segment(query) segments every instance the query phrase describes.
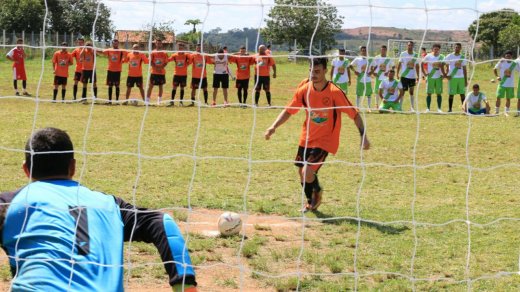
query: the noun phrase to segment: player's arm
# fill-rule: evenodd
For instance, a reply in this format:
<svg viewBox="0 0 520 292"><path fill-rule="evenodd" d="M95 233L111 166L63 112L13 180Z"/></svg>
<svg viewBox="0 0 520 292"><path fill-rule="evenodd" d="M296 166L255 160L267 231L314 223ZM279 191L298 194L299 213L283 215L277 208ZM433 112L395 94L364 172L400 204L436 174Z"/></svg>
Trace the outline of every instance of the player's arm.
<svg viewBox="0 0 520 292"><path fill-rule="evenodd" d="M400 59L397 66L396 71L396 78L399 79L400 79L400 73L402 62L402 60Z"/></svg>
<svg viewBox="0 0 520 292"><path fill-rule="evenodd" d="M420 75L419 73L421 72L419 67L422 67L419 64L419 62L416 62L415 65L415 69L418 74L417 73L418 77L417 75L416 80L418 83L420 78L419 74ZM423 76L424 78L424 75Z"/></svg>
<svg viewBox="0 0 520 292"><path fill-rule="evenodd" d="M463 72L464 78L465 86L466 88L468 84L467 73L467 66L463 66Z"/></svg>
<svg viewBox="0 0 520 292"><path fill-rule="evenodd" d="M382 90L381 85L378 90L378 94L380 98L384 103L385 101L385 99L383 97L383 88Z"/></svg>
<svg viewBox="0 0 520 292"><path fill-rule="evenodd" d="M366 150L370 149L370 143L369 141L366 133L365 130L364 122L360 114L358 113L354 118L354 122L356 126L357 127L361 137L361 145L364 150Z"/></svg>
<svg viewBox="0 0 520 292"><path fill-rule="evenodd" d="M271 135L275 133L276 129L287 121L291 116L291 114L286 110L288 109L284 109L279 115L274 122L266 131L264 134L265 139L268 140L270 139Z"/></svg>
<svg viewBox="0 0 520 292"><path fill-rule="evenodd" d="M276 68L276 64L273 63L272 67L273 69L273 78L276 78L277 74L275 73L277 72Z"/></svg>
<svg viewBox="0 0 520 292"><path fill-rule="evenodd" d="M10 60L10 61L14 61L13 54L13 50L9 51L6 55L6 58Z"/></svg>
<svg viewBox="0 0 520 292"><path fill-rule="evenodd" d="M404 91L402 87L400 88L398 88L399 95L397 100L395 101L397 102L401 102L399 101L403 98L404 94Z"/></svg>
<svg viewBox="0 0 520 292"><path fill-rule="evenodd" d="M331 66L330 73L330 80L333 80L333 72L335 67L333 66Z"/></svg>
<svg viewBox="0 0 520 292"><path fill-rule="evenodd" d="M427 61L425 57L423 60L422 58L420 69L421 67L421 69L423 76L427 76L428 75L425 69L425 67L427 68L428 67L428 63L425 61ZM427 65L425 66L423 65ZM417 72L419 72L418 70Z"/></svg>
<svg viewBox="0 0 520 292"><path fill-rule="evenodd" d="M169 283L174 289L182 287L183 283L185 288L195 287L197 284L195 280L195 273L188 253L188 249L180 231L177 225L169 215L161 212L157 212L142 208L138 208L124 201L120 198L114 197L115 203L119 206L124 227L124 241L136 241L140 242L153 243L158 250L169 277Z"/></svg>
<svg viewBox="0 0 520 292"><path fill-rule="evenodd" d="M351 69L349 65L346 69L347 71L349 82L348 80L348 85L351 85Z"/></svg>

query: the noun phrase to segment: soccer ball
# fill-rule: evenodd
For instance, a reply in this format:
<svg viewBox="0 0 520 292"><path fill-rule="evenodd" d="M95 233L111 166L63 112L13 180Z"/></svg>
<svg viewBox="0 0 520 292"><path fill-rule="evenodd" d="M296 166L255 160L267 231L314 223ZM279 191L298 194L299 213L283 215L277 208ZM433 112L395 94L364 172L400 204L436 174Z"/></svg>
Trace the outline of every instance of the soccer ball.
<svg viewBox="0 0 520 292"><path fill-rule="evenodd" d="M242 221L239 214L231 212L226 212L220 215L218 222L218 226L219 230L222 235L227 236L238 234L241 230L242 226Z"/></svg>
<svg viewBox="0 0 520 292"><path fill-rule="evenodd" d="M491 79L490 81L491 83L495 83L495 79Z"/></svg>

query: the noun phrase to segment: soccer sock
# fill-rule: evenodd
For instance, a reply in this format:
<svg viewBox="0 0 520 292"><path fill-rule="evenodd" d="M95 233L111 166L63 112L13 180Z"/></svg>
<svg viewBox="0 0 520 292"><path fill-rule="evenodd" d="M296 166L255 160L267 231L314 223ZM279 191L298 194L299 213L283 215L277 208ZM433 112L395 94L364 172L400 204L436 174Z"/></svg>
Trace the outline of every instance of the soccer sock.
<svg viewBox="0 0 520 292"><path fill-rule="evenodd" d="M441 95L437 95L437 101L438 109L441 109L442 103L442 97Z"/></svg>
<svg viewBox="0 0 520 292"><path fill-rule="evenodd" d="M415 109L415 100L414 96L410 95L411 103L411 107L414 111Z"/></svg>
<svg viewBox="0 0 520 292"><path fill-rule="evenodd" d="M495 113L498 114L499 114L499 108L501 107L495 107Z"/></svg>
<svg viewBox="0 0 520 292"><path fill-rule="evenodd" d="M462 105L463 104L465 99L465 96L463 95L460 96L461 100Z"/></svg>
<svg viewBox="0 0 520 292"><path fill-rule="evenodd" d="M322 189L321 185L319 183L318 177L319 176L315 175L315 179L312 184L313 186L313 190L317 192L321 191Z"/></svg>
<svg viewBox="0 0 520 292"><path fill-rule="evenodd" d="M175 98L176 94L176 90L174 89L172 89L171 96L171 98L172 102Z"/></svg>
<svg viewBox="0 0 520 292"><path fill-rule="evenodd" d="M184 89L181 88L180 93L180 95L181 103L184 97Z"/></svg>
<svg viewBox="0 0 520 292"><path fill-rule="evenodd" d="M57 95L58 91L58 89L54 89L53 92L53 100L56 100Z"/></svg>
<svg viewBox="0 0 520 292"><path fill-rule="evenodd" d="M371 102L372 98L371 97L367 97L368 105L368 109L372 108L371 107Z"/></svg>
<svg viewBox="0 0 520 292"><path fill-rule="evenodd" d="M204 91L203 94L204 92L204 98L206 105L208 101L208 95L209 95L208 91Z"/></svg>
<svg viewBox="0 0 520 292"><path fill-rule="evenodd" d="M95 99L97 96L97 87L95 87L93 89Z"/></svg>
<svg viewBox="0 0 520 292"><path fill-rule="evenodd" d="M242 90L240 87L237 92L239 103L242 103Z"/></svg>
<svg viewBox="0 0 520 292"><path fill-rule="evenodd" d="M63 100L65 99L66 89L62 89L61 93L62 97L62 101Z"/></svg>
<svg viewBox="0 0 520 292"><path fill-rule="evenodd" d="M266 96L269 107L271 104L271 93L270 92L266 92Z"/></svg>
<svg viewBox="0 0 520 292"><path fill-rule="evenodd" d="M82 92L82 99L85 99L86 98L87 88L85 87L83 87Z"/></svg>
<svg viewBox="0 0 520 292"><path fill-rule="evenodd" d="M452 111L453 101L454 100L453 96L449 96L449 111Z"/></svg>
<svg viewBox="0 0 520 292"><path fill-rule="evenodd" d="M431 105L431 95L427 95L426 100L427 105L427 109L429 110Z"/></svg>
<svg viewBox="0 0 520 292"><path fill-rule="evenodd" d="M243 91L243 103L246 104L248 95L247 89L244 88Z"/></svg>
<svg viewBox="0 0 520 292"><path fill-rule="evenodd" d="M74 100L76 100L78 88L78 86L76 83L73 87L73 96Z"/></svg>
<svg viewBox="0 0 520 292"><path fill-rule="evenodd" d="M259 100L260 96L260 92L258 91L256 91L255 94L255 104L258 105Z"/></svg>
<svg viewBox="0 0 520 292"><path fill-rule="evenodd" d="M505 113L509 113L509 107L505 107Z"/></svg>
<svg viewBox="0 0 520 292"><path fill-rule="evenodd" d="M313 184L314 183L305 183L303 182L301 183L304 188L305 195L307 199L307 201L310 205L312 202Z"/></svg>
<svg viewBox="0 0 520 292"><path fill-rule="evenodd" d="M26 92L26 87L27 83L26 80L22 80L22 87L24 92Z"/></svg>
<svg viewBox="0 0 520 292"><path fill-rule="evenodd" d="M360 106L360 99L361 99L358 95L356 98L356 106L359 110Z"/></svg>
<svg viewBox="0 0 520 292"><path fill-rule="evenodd" d="M18 92L17 84L17 80L13 80L13 85L16 92Z"/></svg>
<svg viewBox="0 0 520 292"><path fill-rule="evenodd" d="M116 101L120 100L119 99L120 93L120 88L118 87L115 88Z"/></svg>
<svg viewBox="0 0 520 292"><path fill-rule="evenodd" d="M108 95L110 102L112 99L112 95L113 89L111 85L108 89Z"/></svg>

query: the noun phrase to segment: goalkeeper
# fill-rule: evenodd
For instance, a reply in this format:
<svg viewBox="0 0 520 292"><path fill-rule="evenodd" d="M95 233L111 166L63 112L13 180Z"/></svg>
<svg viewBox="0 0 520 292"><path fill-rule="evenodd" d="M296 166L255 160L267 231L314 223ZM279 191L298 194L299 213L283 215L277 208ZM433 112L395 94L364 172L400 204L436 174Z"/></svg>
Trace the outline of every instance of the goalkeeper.
<svg viewBox="0 0 520 292"><path fill-rule="evenodd" d="M195 276L184 240L176 224L169 215L135 207L119 198L88 189L72 179L76 169L72 142L66 132L55 128L46 128L36 131L27 142L23 169L27 177L31 178L31 183L16 191L0 194L1 245L9 257L9 262L14 279L12 283L12 291L123 291L123 242L132 241L154 243L160 254L174 291L184 289L188 291L196 291Z"/></svg>
<svg viewBox="0 0 520 292"><path fill-rule="evenodd" d="M335 154L338 150L341 125L341 113L347 114L355 123L360 133L364 150L369 149L370 144L365 132L363 119L341 89L326 79L327 67L327 58L314 58L311 64L311 82L302 82L288 105L279 115L275 121L266 131L264 135L267 140L274 134L276 129L287 121L290 117L298 112L303 107L307 110L306 120L303 125L296 157L296 165L299 169L300 180L307 198L307 202L301 211L316 211L321 203L322 195L322 189L316 175L329 153Z"/></svg>

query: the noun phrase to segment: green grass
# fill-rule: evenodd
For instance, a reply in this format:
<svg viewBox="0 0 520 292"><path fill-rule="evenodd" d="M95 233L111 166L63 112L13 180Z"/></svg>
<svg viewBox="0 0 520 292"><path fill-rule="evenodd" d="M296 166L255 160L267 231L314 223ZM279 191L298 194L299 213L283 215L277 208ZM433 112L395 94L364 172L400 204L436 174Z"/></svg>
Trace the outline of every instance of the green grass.
<svg viewBox="0 0 520 292"><path fill-rule="evenodd" d="M278 231L276 226L257 225L242 246L242 262L249 268L246 280L257 281L259 289L341 291L357 288L361 290L410 291L414 284L409 280L414 246L413 274L414 278L431 280L415 282L415 288L421 290L467 290L466 279L479 279L471 283L471 288L480 291L519 290L519 276L495 276L502 272L518 272L519 221L506 220L483 226L471 225L471 254L467 273L468 229L464 222L451 220L466 220L466 191L471 178L467 202L472 223L487 224L499 218L520 218L518 191L519 164L518 155L520 120L512 117L468 117L460 115L394 115L364 114L372 149L363 153L364 168L360 167L359 135L351 122L344 119L340 150L336 156L329 156L320 173L320 180L325 189L324 200L319 212L305 215L311 219L325 219L320 223L307 224L302 238L301 227L286 234ZM23 154L9 149L22 149L33 127L55 126L66 129L74 141L78 163L77 179L91 188L120 196L140 206L152 208L184 208L189 206L241 212L246 208L251 213L297 217L302 195L295 168L292 164L304 115L300 113L279 129L269 142L263 139L263 133L279 113L278 109L200 108L133 107L96 105L35 103L31 100L7 98L0 100L0 160L2 164L0 183L2 191L16 189L27 182L20 168ZM234 263L240 248L241 237L210 239L190 233L189 247L194 264L204 267L219 263ZM132 247L131 260L143 264L131 272L135 281L166 283L160 260L152 245L134 243ZM273 80L273 104L282 107L290 99L296 85L309 72L305 63L292 64L280 59L277 79ZM482 64L474 76L493 104L496 84L491 84L492 68ZM35 94L41 66L39 59L28 61L29 91ZM39 95L44 100L51 98L52 75L48 59ZM240 287L240 279L229 277L214 282L208 291ZM12 95L10 73L0 75L0 96ZM104 72L98 69L100 98L105 98ZM188 214L182 210L174 210L176 221L186 221ZM420 108L424 108L424 82L419 87ZM0 59L0 71L11 72L6 61ZM203 279L209 269L199 268L198 275ZM9 279L5 266L0 272L2 279ZM298 268L304 273L299 283L296 276ZM144 118L144 130L139 141L139 129ZM229 91L231 100L236 101L234 89ZM99 58L100 67L105 68L105 58ZM362 220L358 235L358 211ZM252 137L252 152L249 156L249 144ZM467 159L472 167L470 179ZM139 179L134 191L134 184L139 173ZM412 219L421 224L412 226ZM469 152L466 158L466 138ZM280 274L288 276L271 279ZM448 107L445 95L444 110ZM69 84L68 100L72 92ZM166 78L171 82L171 71ZM244 197L248 179L250 183ZM412 167L415 158L417 168Z"/></svg>

